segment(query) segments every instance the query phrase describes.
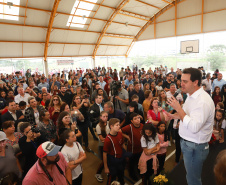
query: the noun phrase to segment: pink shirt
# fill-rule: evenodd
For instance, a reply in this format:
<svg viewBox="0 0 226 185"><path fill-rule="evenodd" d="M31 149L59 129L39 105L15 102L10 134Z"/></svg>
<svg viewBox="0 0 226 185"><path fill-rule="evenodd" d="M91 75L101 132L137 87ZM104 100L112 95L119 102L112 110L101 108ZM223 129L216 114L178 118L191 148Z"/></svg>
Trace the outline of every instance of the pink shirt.
<svg viewBox="0 0 226 185"><path fill-rule="evenodd" d="M59 185L67 185L67 182L64 176L60 174L60 173L56 166L54 165L51 172L49 172L50 176L53 178L53 182L51 182L39 164L38 160L32 167L27 174L24 179L22 184L25 185L54 185L52 184ZM57 163L64 173L64 174L66 177L65 172L67 168L67 163L62 153L60 151L59 153L60 159Z"/></svg>
<svg viewBox="0 0 226 185"><path fill-rule="evenodd" d="M160 146L160 150L156 153L159 154L163 154L167 152L168 142L167 140L165 143L164 138L164 134L160 135L159 133L158 135Z"/></svg>

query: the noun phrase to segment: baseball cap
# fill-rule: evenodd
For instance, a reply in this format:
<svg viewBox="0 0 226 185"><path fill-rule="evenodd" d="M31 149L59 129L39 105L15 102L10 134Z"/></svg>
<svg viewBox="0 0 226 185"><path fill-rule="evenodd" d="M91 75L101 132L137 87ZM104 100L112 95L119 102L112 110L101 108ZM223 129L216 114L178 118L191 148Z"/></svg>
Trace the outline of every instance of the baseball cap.
<svg viewBox="0 0 226 185"><path fill-rule="evenodd" d="M8 140L5 133L2 131L0 131L0 141L7 140Z"/></svg>
<svg viewBox="0 0 226 185"><path fill-rule="evenodd" d="M42 158L46 156L54 156L58 153L61 148L61 146L56 145L53 143L49 141L42 143L38 148L36 152L36 156L37 154L38 158Z"/></svg>

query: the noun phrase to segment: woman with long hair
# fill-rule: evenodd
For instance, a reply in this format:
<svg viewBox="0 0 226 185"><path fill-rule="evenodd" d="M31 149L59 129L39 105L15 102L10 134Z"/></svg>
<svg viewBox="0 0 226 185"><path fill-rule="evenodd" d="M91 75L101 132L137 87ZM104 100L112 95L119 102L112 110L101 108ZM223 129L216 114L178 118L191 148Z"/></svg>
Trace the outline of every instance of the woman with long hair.
<svg viewBox="0 0 226 185"><path fill-rule="evenodd" d="M78 85L74 93L74 95L80 95L78 96L83 97L85 93L85 92L80 85Z"/></svg>
<svg viewBox="0 0 226 185"><path fill-rule="evenodd" d="M74 92L76 92L76 89L78 84L77 79L74 78L72 81L71 87L71 91L74 95Z"/></svg>
<svg viewBox="0 0 226 185"><path fill-rule="evenodd" d="M24 136L19 132L15 132L15 122L13 121L6 121L2 123L2 127L4 132L5 133L8 140L6 140L6 144L11 145L13 147L15 155L16 154L19 152L20 152L19 144L18 143L20 138Z"/></svg>
<svg viewBox="0 0 226 185"><path fill-rule="evenodd" d="M86 158L86 155L81 145L77 142L76 141L76 136L75 132L69 129L63 132L60 138L60 141L62 141L63 147L62 147L61 151L64 156L64 157L68 164L68 166L71 170L72 174L72 185L82 185L82 178L83 174L82 163Z"/></svg>
<svg viewBox="0 0 226 185"><path fill-rule="evenodd" d="M159 106L163 108L161 109L163 109L168 112L171 113L173 112L173 108L165 102L167 102L167 96L165 91L163 90L161 90L159 96Z"/></svg>
<svg viewBox="0 0 226 185"><path fill-rule="evenodd" d="M128 93L132 92L134 89L134 88L133 84L129 84L128 89L127 88Z"/></svg>
<svg viewBox="0 0 226 185"><path fill-rule="evenodd" d="M152 91L151 90L147 90L144 92L145 100L143 102L142 107L143 105L144 115L144 120L146 123L147 119L147 113L149 109L151 101L152 97L153 99Z"/></svg>
<svg viewBox="0 0 226 185"><path fill-rule="evenodd" d="M83 80L82 82L82 86L81 86L84 91L85 91L87 95L90 95L90 88L86 80Z"/></svg>
<svg viewBox="0 0 226 185"><path fill-rule="evenodd" d="M222 102L223 101L223 97L221 91L220 92L220 87L218 86L217 85L214 89L214 91L212 95L212 98L216 107L217 103Z"/></svg>
<svg viewBox="0 0 226 185"><path fill-rule="evenodd" d="M102 161L101 162L99 166L95 175L96 178L98 182L103 182L103 176L102 178L101 173L104 167L103 158L103 149L104 143L106 136L110 133L110 129L108 119L108 113L104 111L103 110L100 114L100 122L97 124L96 129L97 134L99 139L99 154Z"/></svg>
<svg viewBox="0 0 226 185"><path fill-rule="evenodd" d="M73 101L71 105L71 110L79 110L82 114L84 117L84 121L77 120L77 125L82 134L86 149L88 152L91 151L89 147L88 138L88 128L89 128L91 133L94 139L96 136L91 125L89 114L89 110L90 106L89 100L88 98L84 99L81 99L81 97L77 95L75 95L73 99Z"/></svg>
<svg viewBox="0 0 226 185"><path fill-rule="evenodd" d="M50 106L48 112L49 110L50 115L50 119L54 121L53 122L56 126L56 122L59 116L60 112L60 107L62 103L62 102L61 98L57 95L53 95L50 101Z"/></svg>
<svg viewBox="0 0 226 185"><path fill-rule="evenodd" d="M150 88L151 92L152 90L153 97L157 97L157 94L156 85L154 81L152 83L151 81Z"/></svg>
<svg viewBox="0 0 226 185"><path fill-rule="evenodd" d="M164 112L165 110L158 106L158 100L155 96L151 101L150 107L148 112L147 114L147 118L148 122L153 124L156 127L159 122L161 121L165 121Z"/></svg>
<svg viewBox="0 0 226 185"><path fill-rule="evenodd" d="M145 83L143 88L143 92L147 91L145 90L150 90L150 84L149 83Z"/></svg>
<svg viewBox="0 0 226 185"><path fill-rule="evenodd" d="M57 123L57 130L59 138L60 136L65 130L69 129L75 132L76 133L76 137L80 137L82 135L80 131L77 128L76 122L72 122L71 116L69 112L64 111L62 112L61 112L58 118Z"/></svg>

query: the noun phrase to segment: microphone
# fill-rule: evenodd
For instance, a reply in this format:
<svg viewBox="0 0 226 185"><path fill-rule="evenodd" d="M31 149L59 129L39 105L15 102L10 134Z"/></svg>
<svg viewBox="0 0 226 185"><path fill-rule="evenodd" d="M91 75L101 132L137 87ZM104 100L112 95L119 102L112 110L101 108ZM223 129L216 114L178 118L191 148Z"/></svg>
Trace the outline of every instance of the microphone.
<svg viewBox="0 0 226 185"><path fill-rule="evenodd" d="M173 97L176 98L179 94L180 92L181 94L181 90L179 89L174 93ZM167 107L168 105L166 102L165 106Z"/></svg>

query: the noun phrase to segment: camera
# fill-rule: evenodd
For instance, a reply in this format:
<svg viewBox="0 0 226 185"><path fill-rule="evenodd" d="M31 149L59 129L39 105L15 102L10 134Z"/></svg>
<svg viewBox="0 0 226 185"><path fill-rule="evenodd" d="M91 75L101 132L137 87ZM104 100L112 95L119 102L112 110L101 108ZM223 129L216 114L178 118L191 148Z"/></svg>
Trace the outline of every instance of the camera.
<svg viewBox="0 0 226 185"><path fill-rule="evenodd" d="M86 93L84 96L84 99L87 99L88 97Z"/></svg>
<svg viewBox="0 0 226 185"><path fill-rule="evenodd" d="M113 81L110 90L111 88L111 94L114 96L118 96L119 93L118 90L119 89L121 88L121 82L119 81Z"/></svg>
<svg viewBox="0 0 226 185"><path fill-rule="evenodd" d="M33 126L32 125L31 130L33 133L39 133L40 131L37 127Z"/></svg>
<svg viewBox="0 0 226 185"><path fill-rule="evenodd" d="M159 108L160 107L162 106L160 100L158 103Z"/></svg>
<svg viewBox="0 0 226 185"><path fill-rule="evenodd" d="M75 132L76 135L78 133L78 129L76 128L74 132Z"/></svg>

